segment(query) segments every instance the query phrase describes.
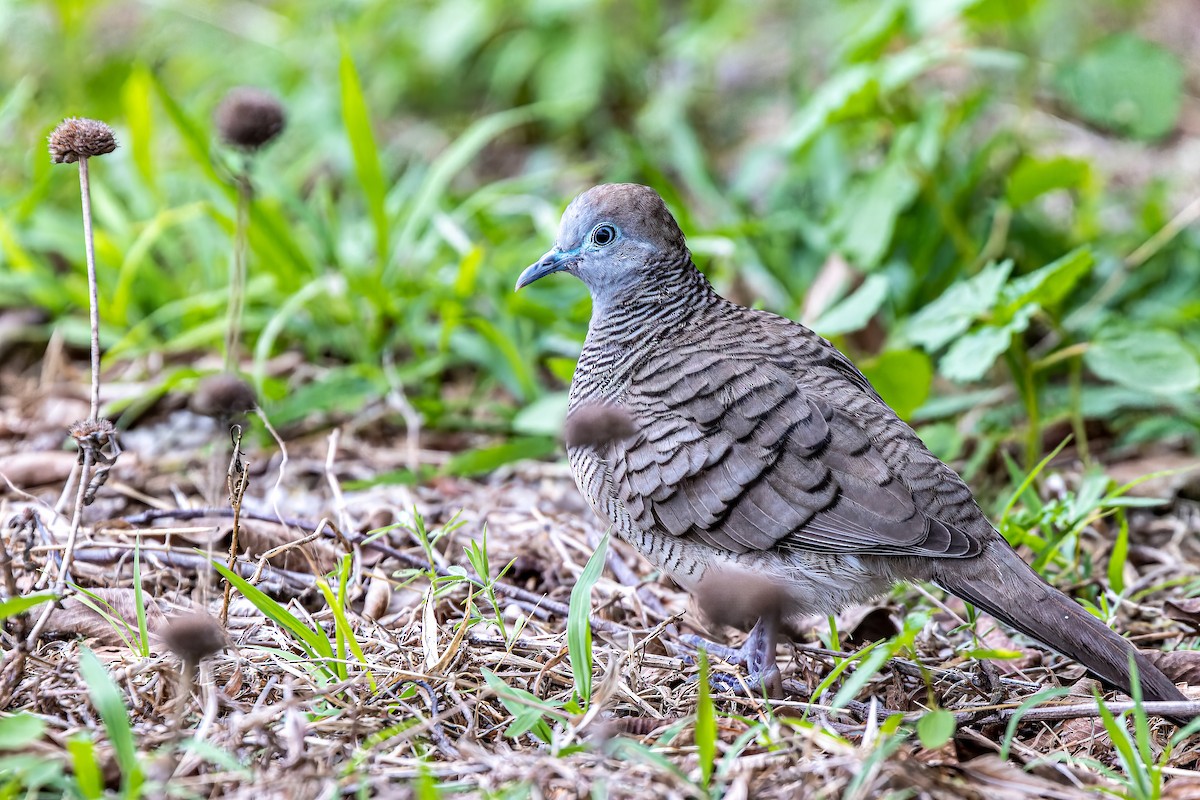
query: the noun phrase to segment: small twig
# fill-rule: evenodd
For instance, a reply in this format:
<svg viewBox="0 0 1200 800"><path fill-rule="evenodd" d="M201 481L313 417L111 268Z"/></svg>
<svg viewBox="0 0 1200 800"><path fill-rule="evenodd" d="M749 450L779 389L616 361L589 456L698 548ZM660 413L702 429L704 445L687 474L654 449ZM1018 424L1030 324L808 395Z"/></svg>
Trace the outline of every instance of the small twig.
<svg viewBox="0 0 1200 800"><path fill-rule="evenodd" d="M1053 721L1100 716L1100 707L1095 701L1084 704L1040 707L1027 710L1019 714L1021 721ZM1146 714L1166 717L1189 718L1200 717L1200 701L1145 701L1140 705ZM993 720L991 716L979 718L980 712L995 710L995 721L1006 722L1019 713L1017 704L1001 707L983 707L954 712L957 718L972 718L977 723ZM1115 716L1136 709L1138 705L1132 701L1105 702L1104 707ZM922 715L918 713L906 715L906 719L912 720Z"/></svg>
<svg viewBox="0 0 1200 800"><path fill-rule="evenodd" d="M349 530L351 526L347 514L347 507L335 470L335 464L340 437L340 428L335 428L329 433L326 459L324 465L324 473L334 501L334 513L342 530Z"/></svg>
<svg viewBox="0 0 1200 800"><path fill-rule="evenodd" d="M419 446L422 417L408 400L396 370L393 357L390 350L386 350L383 357L384 374L390 388L384 400L389 407L400 413L405 423L406 445L406 464L411 473L416 475L420 467Z"/></svg>
<svg viewBox="0 0 1200 800"><path fill-rule="evenodd" d="M231 430L233 449L227 474L227 483L233 521L228 564L228 569L233 570L236 561L242 505L249 479L248 464L243 460L244 454L240 447L242 440L242 427L236 424ZM222 625L227 624L229 606L232 590L232 583L226 579L220 618Z"/></svg>

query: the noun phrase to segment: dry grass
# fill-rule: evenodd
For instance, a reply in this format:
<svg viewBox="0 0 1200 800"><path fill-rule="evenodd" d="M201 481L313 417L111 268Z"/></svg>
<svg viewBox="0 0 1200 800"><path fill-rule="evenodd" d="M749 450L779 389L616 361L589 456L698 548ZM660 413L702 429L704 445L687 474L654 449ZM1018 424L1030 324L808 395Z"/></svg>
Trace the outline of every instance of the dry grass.
<svg viewBox="0 0 1200 800"><path fill-rule="evenodd" d="M126 436L127 453L85 518L71 576L78 585L98 592L136 629L133 550L140 547L140 573L152 642L145 658L76 598L54 613L38 648L26 655L17 646L26 623L9 621L0 689L5 710L34 712L49 724L35 753L69 773L68 741L81 730L97 738L104 779L115 788L120 770L78 664L84 645L94 650L122 694L152 797L164 793L200 797L331 797L343 794L574 797L598 792L613 797L789 797L1068 798L1124 789L1099 769L1121 769L1108 737L1094 717L1022 723L1006 763L997 757L1010 711L1041 688L1080 677L1080 669L1040 648L1016 644L983 620L975 627L984 647L1022 650L1015 662L979 662L962 657L972 635L957 622L962 606L938 607L912 589L896 597L933 611L908 651L869 677L843 709L828 706L842 681L809 704L810 691L866 639L896 634L907 614L898 602L841 616L842 652L823 648L813 636L780 657L789 699L773 703L723 690L716 694L718 766L711 787L704 787L693 733L698 694L697 672L678 636L702 628L681 593L620 542L610 549L609 568L593 590L595 699L585 714L562 711L574 688L565 632L568 597L602 531L582 503L563 464L528 463L481 481L440 478L422 486L346 491L342 484L401 465L410 455L376 430L289 443L286 464L275 447L248 447L249 489L242 508L240 572L309 625L333 635L337 619L319 585L349 555L345 614L362 655L343 653L344 675L307 657L298 640L236 591L228 614L228 649L201 660L193 682L164 640L198 606L219 615L223 586L209 564L230 544L229 509L212 505L212 462L229 463L225 435L181 409ZM38 495L8 487L0 513L13 582L22 593L54 581L68 521L49 507L61 486ZM1148 552L1175 563L1153 581L1195 573L1195 519L1143 516L1135 528L1144 576L1152 570ZM506 735L514 713L483 677L485 669L548 705L552 740ZM948 744L927 750L909 730L932 700L957 715L960 730ZM1131 603L1121 609L1121 623L1153 648L1192 634ZM497 585L497 607L462 575L474 575L463 548L484 535L493 577L511 563ZM1195 746L1175 749L1166 767L1166 797L1195 797ZM428 552L419 544L414 509L438 538ZM1086 680L1063 704L1088 705ZM1161 748L1173 729L1155 720L1154 743ZM713 669L736 679L739 670L716 660ZM445 460L440 453L420 452L427 464ZM442 577L430 583L429 554ZM898 734L892 714L907 715Z"/></svg>

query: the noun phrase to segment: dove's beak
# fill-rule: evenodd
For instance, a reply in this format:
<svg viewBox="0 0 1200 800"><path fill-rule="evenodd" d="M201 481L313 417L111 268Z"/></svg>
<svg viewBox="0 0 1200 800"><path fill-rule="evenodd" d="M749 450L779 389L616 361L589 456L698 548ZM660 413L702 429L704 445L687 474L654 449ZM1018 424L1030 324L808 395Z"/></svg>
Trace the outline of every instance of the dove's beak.
<svg viewBox="0 0 1200 800"><path fill-rule="evenodd" d="M574 252L565 252L554 249L545 254L540 260L524 270L519 277L516 283L515 290L519 290L550 274L567 269L575 264L578 254Z"/></svg>

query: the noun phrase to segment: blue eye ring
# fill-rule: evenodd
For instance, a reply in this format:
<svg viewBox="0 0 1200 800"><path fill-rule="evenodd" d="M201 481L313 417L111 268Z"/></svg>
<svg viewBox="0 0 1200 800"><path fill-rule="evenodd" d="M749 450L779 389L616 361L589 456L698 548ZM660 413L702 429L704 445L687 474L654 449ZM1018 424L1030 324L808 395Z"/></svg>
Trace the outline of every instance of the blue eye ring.
<svg viewBox="0 0 1200 800"><path fill-rule="evenodd" d="M592 243L600 247L604 247L614 242L617 238L617 231L615 227L608 223L601 223L594 228L589 236Z"/></svg>

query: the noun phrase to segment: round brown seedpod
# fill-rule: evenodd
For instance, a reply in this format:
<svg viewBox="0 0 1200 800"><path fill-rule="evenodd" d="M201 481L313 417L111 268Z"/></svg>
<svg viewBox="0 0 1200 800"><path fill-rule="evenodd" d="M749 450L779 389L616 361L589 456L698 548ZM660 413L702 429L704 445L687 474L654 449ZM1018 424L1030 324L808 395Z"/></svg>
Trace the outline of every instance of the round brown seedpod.
<svg viewBox="0 0 1200 800"><path fill-rule="evenodd" d="M257 150L278 136L285 126L286 120L284 108L279 100L271 93L254 87L236 87L227 93L216 110L215 119L219 135L222 141L231 146L250 151Z"/></svg>
<svg viewBox="0 0 1200 800"><path fill-rule="evenodd" d="M567 418L564 430L565 443L569 447L599 447L612 443L626 440L636 432L636 427L630 414L621 406L602 404L589 404L575 409Z"/></svg>
<svg viewBox="0 0 1200 800"><path fill-rule="evenodd" d="M233 373L219 373L207 376L200 381L190 400L190 408L195 413L211 417L232 417L247 413L257 406L257 398L254 388L246 381Z"/></svg>
<svg viewBox="0 0 1200 800"><path fill-rule="evenodd" d="M112 130L105 122L84 118L68 118L58 125L50 135L48 141L49 152L54 163L73 163L80 159L98 156L113 152L118 147Z"/></svg>
<svg viewBox="0 0 1200 800"><path fill-rule="evenodd" d="M215 654L225 649L229 643L227 634L218 621L205 611L195 611L167 620L162 629L160 635L166 646L186 663L196 664L204 658Z"/></svg>

